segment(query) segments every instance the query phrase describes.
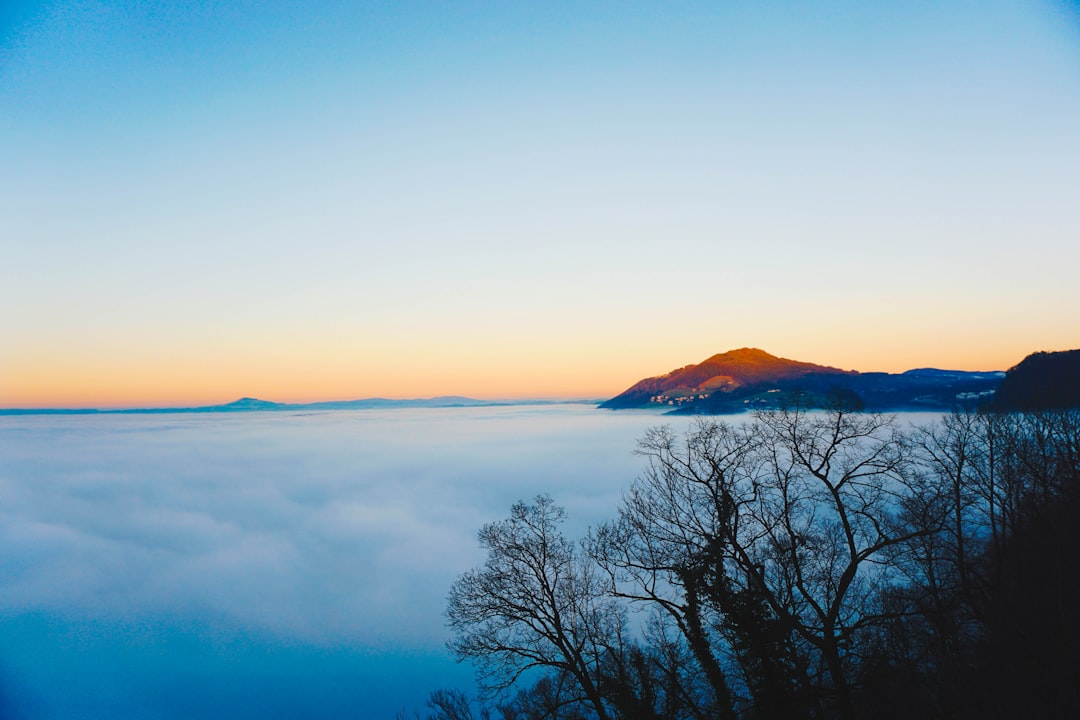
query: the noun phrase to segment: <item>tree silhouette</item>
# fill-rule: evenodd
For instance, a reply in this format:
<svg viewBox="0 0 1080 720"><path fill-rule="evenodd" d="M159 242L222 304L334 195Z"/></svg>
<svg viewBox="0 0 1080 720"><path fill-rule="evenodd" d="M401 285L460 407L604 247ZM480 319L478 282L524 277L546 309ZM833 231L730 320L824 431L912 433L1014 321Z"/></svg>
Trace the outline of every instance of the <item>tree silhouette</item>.
<svg viewBox="0 0 1080 720"><path fill-rule="evenodd" d="M609 713L600 691L600 671L605 658L620 641L624 624L623 610L605 594L592 565L582 559L575 546L558 529L565 513L549 496L539 495L531 504L515 503L508 519L484 525L478 536L482 546L489 552L484 566L461 575L450 589L446 613L454 636L447 645L456 658L476 661L481 686L490 692L507 689L525 673L536 668L552 670L574 682L573 701L587 704L600 720L607 720Z"/></svg>
<svg viewBox="0 0 1080 720"><path fill-rule="evenodd" d="M455 657L474 661L485 693L503 695L493 710L504 720L674 720L804 718L839 720L933 717L952 720L1080 716L1080 627L1075 614L1080 588L1080 411L1024 413L957 412L926 428L910 428L887 416L794 408L757 413L750 422L733 424L700 419L683 435L663 426L646 432L639 447L648 464L621 501L616 518L591 531L581 547L559 533L564 511L545 495L513 506L509 518L483 526L479 538L488 555L484 565L460 576L451 589L447 611ZM438 696L438 718L469 718L463 695ZM644 626L628 629L628 609L643 609Z"/></svg>

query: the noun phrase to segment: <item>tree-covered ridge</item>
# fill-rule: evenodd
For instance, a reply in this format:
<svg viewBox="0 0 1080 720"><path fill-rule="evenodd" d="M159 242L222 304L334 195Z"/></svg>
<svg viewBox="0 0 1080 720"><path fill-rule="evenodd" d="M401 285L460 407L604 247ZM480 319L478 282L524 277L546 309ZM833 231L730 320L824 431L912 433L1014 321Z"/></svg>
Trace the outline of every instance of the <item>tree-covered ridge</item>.
<svg viewBox="0 0 1080 720"><path fill-rule="evenodd" d="M1070 351L1033 353L1016 366L1008 370L994 398L995 407L1001 410L1015 410L1062 409L1080 406L1080 349Z"/></svg>
<svg viewBox="0 0 1080 720"><path fill-rule="evenodd" d="M1080 593L1080 411L1027 413L957 412L930 426L911 428L888 416L788 409L758 413L752 422L738 425L701 419L685 435L657 427L640 441L645 470L628 491L613 518L575 543L560 533L562 510L546 495L515 505L509 519L485 525L480 537L489 561L459 578L450 591L447 611L456 657L477 663L481 702L470 704L458 690L433 693L429 718L590 718L676 720L792 718L825 719L1080 717L1080 624L1074 612Z"/></svg>

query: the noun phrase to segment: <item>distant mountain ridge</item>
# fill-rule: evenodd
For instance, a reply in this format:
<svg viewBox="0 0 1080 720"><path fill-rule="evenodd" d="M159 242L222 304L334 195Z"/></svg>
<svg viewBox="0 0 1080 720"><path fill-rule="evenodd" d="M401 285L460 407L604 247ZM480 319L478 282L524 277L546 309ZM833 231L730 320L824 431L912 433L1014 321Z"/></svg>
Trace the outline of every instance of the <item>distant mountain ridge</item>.
<svg viewBox="0 0 1080 720"><path fill-rule="evenodd" d="M669 407L674 414L719 414L779 406L798 400L803 406L824 407L839 400L856 409L873 410L939 410L988 402L1006 374L1000 371L976 372L920 368L897 374L851 371L778 357L756 348L742 348L713 356L699 364L686 366L660 376L645 378L599 407L610 409Z"/></svg>
<svg viewBox="0 0 1080 720"><path fill-rule="evenodd" d="M370 398L346 401L330 401L294 404L276 402L246 397L225 404L193 407L112 409L67 409L63 408L37 409L0 408L0 415L85 414L148 414L258 412L321 410L339 410L393 408L426 408L481 407L532 404L545 404L549 401L488 401L459 396L440 396L431 398L400 399Z"/></svg>

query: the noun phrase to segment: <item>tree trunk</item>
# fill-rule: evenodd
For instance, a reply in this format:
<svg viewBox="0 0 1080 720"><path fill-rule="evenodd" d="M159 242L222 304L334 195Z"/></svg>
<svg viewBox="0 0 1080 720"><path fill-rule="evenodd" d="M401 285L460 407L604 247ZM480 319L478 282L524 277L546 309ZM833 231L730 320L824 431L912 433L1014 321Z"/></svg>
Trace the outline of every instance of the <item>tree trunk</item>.
<svg viewBox="0 0 1080 720"><path fill-rule="evenodd" d="M826 627L822 649L823 657L832 680L838 720L855 720L855 715L850 690L843 668L838 647L832 628Z"/></svg>
<svg viewBox="0 0 1080 720"><path fill-rule="evenodd" d="M712 647L706 635L701 618L700 599L697 587L699 578L692 576L685 578L686 605L684 611L686 626L686 634L691 650L703 669L716 698L718 716L725 720L735 720L734 706L724 673L712 652Z"/></svg>

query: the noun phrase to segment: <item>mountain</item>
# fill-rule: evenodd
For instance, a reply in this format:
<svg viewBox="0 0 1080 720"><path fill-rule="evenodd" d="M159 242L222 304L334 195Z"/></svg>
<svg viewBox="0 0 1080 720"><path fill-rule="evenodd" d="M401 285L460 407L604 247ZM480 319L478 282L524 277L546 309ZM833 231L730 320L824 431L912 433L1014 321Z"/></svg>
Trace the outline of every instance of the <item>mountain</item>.
<svg viewBox="0 0 1080 720"><path fill-rule="evenodd" d="M984 402L992 395L1004 376L1001 372L973 372L920 368L897 374L873 372L862 373L777 357L757 348L744 348L712 356L700 364L687 366L660 376L644 379L599 407L611 409L638 408L669 406L673 414L722 414L789 404L797 400L805 406L822 407L841 402L853 408L869 410L937 410Z"/></svg>
<svg viewBox="0 0 1080 720"><path fill-rule="evenodd" d="M261 400L255 398L245 397L224 405L208 407L207 410L225 411L277 410L285 406L283 403Z"/></svg>
<svg viewBox="0 0 1080 720"><path fill-rule="evenodd" d="M650 405L686 405L718 395L722 396L782 380L793 380L811 374L834 376L850 374L840 369L777 357L757 348L742 348L715 355L696 365L689 365L662 375L641 380L619 395L601 404L601 408L616 409L640 407Z"/></svg>
<svg viewBox="0 0 1080 720"><path fill-rule="evenodd" d="M1037 352L1028 356L1017 365L1007 371L994 399L993 405L996 409L1029 411L1036 410L1051 410L1080 407L1080 349L1058 352Z"/></svg>
<svg viewBox="0 0 1080 720"><path fill-rule="evenodd" d="M209 406L166 408L142 408L111 410L103 410L97 411L103 413L130 414L202 413L242 412L287 410L293 407L287 404L269 401L248 397L244 397L229 403Z"/></svg>
<svg viewBox="0 0 1080 720"><path fill-rule="evenodd" d="M114 409L70 409L60 408L38 409L0 408L0 415L139 414L258 412L273 411L342 410L388 408L430 408L475 407L528 404L547 404L549 401L515 401L500 402L480 400L459 396L444 396L429 398L403 399L370 398L345 401L330 401L296 404L274 402L248 397L241 398L232 402L218 405L190 407Z"/></svg>

